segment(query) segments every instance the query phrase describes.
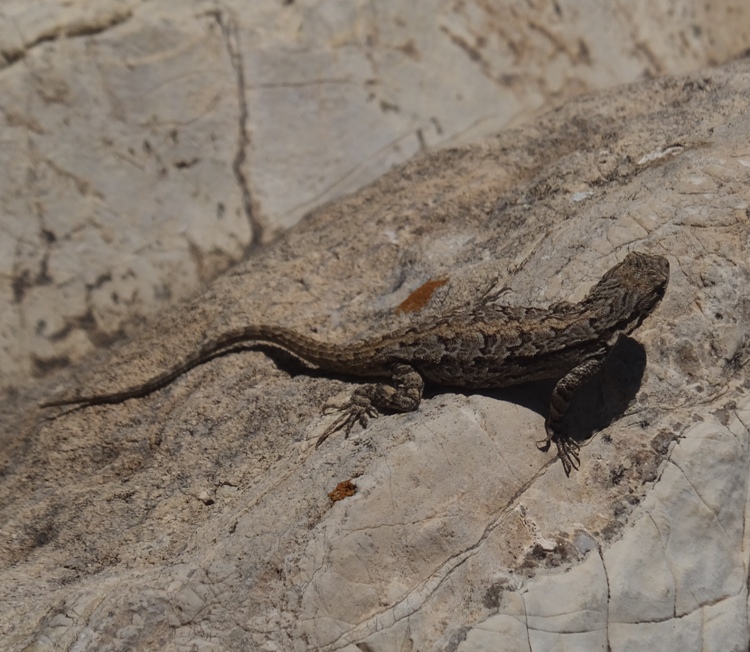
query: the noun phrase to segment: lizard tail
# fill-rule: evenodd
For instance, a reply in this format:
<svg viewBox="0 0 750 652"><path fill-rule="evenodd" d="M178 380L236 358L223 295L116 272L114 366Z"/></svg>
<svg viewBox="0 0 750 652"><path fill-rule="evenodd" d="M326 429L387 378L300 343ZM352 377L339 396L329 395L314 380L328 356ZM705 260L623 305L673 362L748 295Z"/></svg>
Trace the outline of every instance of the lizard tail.
<svg viewBox="0 0 750 652"><path fill-rule="evenodd" d="M320 367L328 371L347 372L347 358L346 347L336 347L313 338L283 327L266 325L250 325L228 332L217 338L208 342L196 352L164 372L136 386L117 392L83 395L46 401L40 404L41 408L74 405L84 406L119 403L129 399L142 397L166 386L178 377L196 367L225 352L230 348L239 344L253 342L274 344L286 350L305 361Z"/></svg>

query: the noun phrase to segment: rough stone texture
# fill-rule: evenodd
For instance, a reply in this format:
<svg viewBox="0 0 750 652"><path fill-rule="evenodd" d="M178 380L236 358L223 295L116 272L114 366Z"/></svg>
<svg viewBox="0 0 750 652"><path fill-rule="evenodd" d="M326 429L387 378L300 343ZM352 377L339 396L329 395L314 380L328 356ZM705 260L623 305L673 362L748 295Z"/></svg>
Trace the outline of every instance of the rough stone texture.
<svg viewBox="0 0 750 652"><path fill-rule="evenodd" d="M695 0L653 0L612 5L591 0L532 2L361 1L173 0L5 0L0 7L0 124L2 128L0 195L0 386L21 385L26 377L42 375L118 338L133 323L195 293L196 289L315 207L359 187L424 148L479 136L527 118L541 107L584 91L668 72L679 72L726 60L750 46L750 5L744 0L727 0L719 7Z"/></svg>
<svg viewBox="0 0 750 652"><path fill-rule="evenodd" d="M750 442L749 356L750 62L744 59L721 69L651 81L576 100L528 125L476 144L421 156L358 193L322 209L248 263L215 281L202 296L169 312L135 339L0 403L0 646L5 650L553 650L746 650L748 638L748 494ZM336 437L317 450L313 441L333 417L319 415L325 401L345 398L352 385L306 373L286 356L251 349L213 360L146 398L48 416L34 402L78 387L106 390L127 386L156 373L212 333L250 321L279 322L338 341L385 329L409 316L393 316L394 308L429 279L448 279L423 310L440 312L471 302L496 278L509 302L538 305L580 299L601 274L632 249L668 255L671 282L661 307L612 356L602 374L581 391L569 427L581 436L603 428L582 451L582 470L567 480L554 454L538 452L550 386L540 385L504 392L428 395L417 413L382 417L347 440ZM332 503L327 494L347 479L357 485L357 494Z"/></svg>

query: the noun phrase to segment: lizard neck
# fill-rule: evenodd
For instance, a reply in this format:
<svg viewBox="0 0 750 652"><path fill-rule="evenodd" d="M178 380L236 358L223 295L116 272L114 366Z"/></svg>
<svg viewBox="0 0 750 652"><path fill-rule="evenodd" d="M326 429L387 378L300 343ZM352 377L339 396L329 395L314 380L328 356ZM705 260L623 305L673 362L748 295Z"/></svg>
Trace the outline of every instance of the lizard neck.
<svg viewBox="0 0 750 652"><path fill-rule="evenodd" d="M649 313L638 309L637 304L629 295L625 288L610 288L606 292L600 293L593 292L579 304L585 317L600 334L602 340L608 341L611 346L621 334L627 335L633 332L646 317Z"/></svg>

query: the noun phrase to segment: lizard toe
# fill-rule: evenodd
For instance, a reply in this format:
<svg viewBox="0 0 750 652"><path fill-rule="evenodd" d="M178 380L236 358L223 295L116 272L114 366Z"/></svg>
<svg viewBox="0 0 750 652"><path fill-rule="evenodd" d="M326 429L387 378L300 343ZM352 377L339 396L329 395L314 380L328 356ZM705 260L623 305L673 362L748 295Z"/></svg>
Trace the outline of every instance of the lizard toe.
<svg viewBox="0 0 750 652"><path fill-rule="evenodd" d="M370 419L377 418L379 414L378 410L374 407L368 397L355 391L348 403L342 407L336 408L342 412L337 419L328 427L318 439L316 443L316 448L320 446L328 437L335 433L344 430L344 439L348 438L351 431L355 424L359 423L363 429L367 427Z"/></svg>
<svg viewBox="0 0 750 652"><path fill-rule="evenodd" d="M578 470L580 467L580 458L579 453L580 447L578 443L566 437L562 437L555 440L558 451L558 456L562 463L566 476L569 476L572 470Z"/></svg>

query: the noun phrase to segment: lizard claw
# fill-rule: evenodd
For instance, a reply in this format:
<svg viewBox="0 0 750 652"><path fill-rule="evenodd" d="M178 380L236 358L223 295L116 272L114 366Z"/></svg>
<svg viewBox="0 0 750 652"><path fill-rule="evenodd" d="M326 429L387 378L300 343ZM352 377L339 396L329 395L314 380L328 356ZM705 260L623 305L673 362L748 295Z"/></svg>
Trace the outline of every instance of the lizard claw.
<svg viewBox="0 0 750 652"><path fill-rule="evenodd" d="M580 460L579 453L580 447L578 443L568 438L559 438L555 441L558 451L558 456L560 459L567 477L569 477L571 470L578 470L580 466Z"/></svg>
<svg viewBox="0 0 750 652"><path fill-rule="evenodd" d="M537 443L539 450L546 452L550 447L553 441L556 445L559 458L563 465L566 476L569 477L572 470L578 470L580 467L580 458L579 454L580 446L577 442L566 436L554 433L548 433L547 439L541 443Z"/></svg>
<svg viewBox="0 0 750 652"><path fill-rule="evenodd" d="M357 422L365 429L370 419L379 417L378 411L372 404L370 398L360 391L355 391L347 404L340 408L334 408L328 405L328 412L332 409L340 409L342 413L323 433L318 439L315 445L317 449L329 436L341 430L344 430L344 435L346 439Z"/></svg>

